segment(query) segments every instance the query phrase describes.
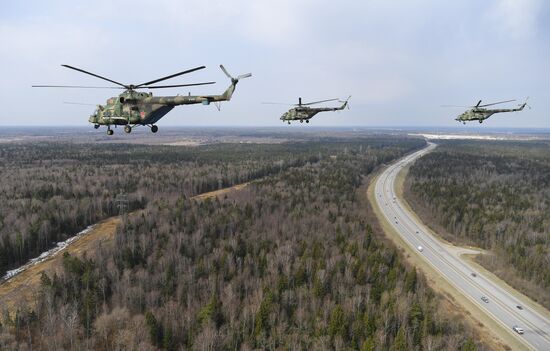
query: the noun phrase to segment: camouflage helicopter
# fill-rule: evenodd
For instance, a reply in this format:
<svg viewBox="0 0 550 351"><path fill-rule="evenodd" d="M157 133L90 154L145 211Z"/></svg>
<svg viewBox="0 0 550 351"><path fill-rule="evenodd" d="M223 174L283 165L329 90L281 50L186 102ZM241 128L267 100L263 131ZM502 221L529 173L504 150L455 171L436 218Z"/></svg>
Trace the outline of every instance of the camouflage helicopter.
<svg viewBox="0 0 550 351"><path fill-rule="evenodd" d="M149 92L137 92L141 89L156 89L193 86L214 84L216 82L209 82L168 85L152 85L156 83L205 68L205 65L139 84L123 84L87 71L68 65L61 66L84 73L117 85L119 87L62 86L58 85L33 85L33 87L64 88L96 88L125 89L125 91L116 97L112 97L107 100L105 105L98 105L94 113L88 118L97 130L102 125L107 125L107 135L113 135L112 126L123 125L125 133L130 133L133 127L140 126L148 126L154 134L159 128L154 124L178 105L199 104L208 105L212 103L217 104L218 110L220 102L230 100L239 80L252 76L250 72L233 78L221 64L220 67L226 76L230 78L231 82L230 86L220 95L179 96L159 96L155 97Z"/></svg>
<svg viewBox="0 0 550 351"><path fill-rule="evenodd" d="M481 123L496 113L513 112L522 111L527 104L526 101L517 108L507 109L487 109L483 107L486 107L504 103L511 102L517 100L507 100L489 104L481 105L482 100L479 100L475 106L467 106L471 109L459 115L455 120L463 123L465 125L467 121L473 121L477 120ZM458 106L446 105L444 106L457 107L464 107L462 106Z"/></svg>
<svg viewBox="0 0 550 351"><path fill-rule="evenodd" d="M347 106L349 109L348 102L350 96L344 101L337 99L331 99L318 101L307 103L302 103L302 99L300 96L298 99L298 104L289 104L295 106L288 111L284 113L280 118L282 121L291 124L291 121L297 121L309 123L310 119L320 112L332 111L336 111L343 110ZM309 107L309 105L332 101L336 101L337 100L343 103L340 107ZM263 103L267 104L290 105L288 104L274 103L270 102Z"/></svg>

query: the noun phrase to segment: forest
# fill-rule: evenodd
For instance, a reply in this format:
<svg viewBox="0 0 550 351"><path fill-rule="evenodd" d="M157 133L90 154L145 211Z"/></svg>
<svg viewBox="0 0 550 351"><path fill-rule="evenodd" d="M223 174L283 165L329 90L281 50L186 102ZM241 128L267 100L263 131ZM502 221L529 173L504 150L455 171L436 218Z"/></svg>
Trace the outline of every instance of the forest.
<svg viewBox="0 0 550 351"><path fill-rule="evenodd" d="M50 145L40 148L16 146L3 152L3 173L12 174L1 193L14 204L1 210L23 234L30 218L13 214L36 200L43 204L35 208L46 217L51 196L59 198L58 203L67 206L57 223L65 221L75 227L112 214L112 196L122 187L132 199L132 207L143 210L124 216L117 230L114 247L103 247L82 257L65 254L59 271L43 275L34 306L19 309L14 315L4 312L0 319L0 349L87 350L299 350L485 350L465 322L440 310L440 298L429 288L422 274L406 264L394 246L385 239L368 212L365 193L368 176L379 166L425 145L423 140L376 136L349 140L332 139L276 145L218 145L195 148L138 147L118 153L116 145L99 148ZM255 179L248 187L213 200L197 201L189 198L196 193ZM101 213L93 218L80 213L90 209L70 204L94 202L95 196L102 196ZM39 173L43 180L33 187L31 173ZM30 192L16 183L16 179L26 179ZM40 198L39 189L52 189ZM79 223L72 216L84 216Z"/></svg>
<svg viewBox="0 0 550 351"><path fill-rule="evenodd" d="M198 148L134 145L96 145L53 143L34 143L30 144L4 144L0 149L0 269L0 279L9 270L19 266L53 246L56 242L65 240L89 225L119 213L114 200L118 193L127 194L130 209L142 208L158 193L177 193L189 196L257 179L290 167L316 161L330 150L319 146L314 152L303 144L271 145L209 145Z"/></svg>
<svg viewBox="0 0 550 351"><path fill-rule="evenodd" d="M426 222L441 230L447 239L460 244L471 244L489 250L492 254L476 256L479 262L519 290L550 309L550 237L550 145L544 142L478 141L447 141L442 143L433 152L420 159L411 167L406 182L406 198Z"/></svg>

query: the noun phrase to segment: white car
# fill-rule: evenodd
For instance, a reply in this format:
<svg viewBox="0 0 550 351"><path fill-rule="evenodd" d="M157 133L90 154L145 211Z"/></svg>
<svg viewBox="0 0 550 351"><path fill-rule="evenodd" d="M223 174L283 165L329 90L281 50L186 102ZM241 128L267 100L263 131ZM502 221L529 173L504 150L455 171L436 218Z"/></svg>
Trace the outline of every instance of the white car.
<svg viewBox="0 0 550 351"><path fill-rule="evenodd" d="M423 251L423 247L422 246L418 246L417 248L421 253Z"/></svg>
<svg viewBox="0 0 550 351"><path fill-rule="evenodd" d="M514 327L513 325L513 330L517 332L519 334L524 334L524 330L520 327L516 325Z"/></svg>

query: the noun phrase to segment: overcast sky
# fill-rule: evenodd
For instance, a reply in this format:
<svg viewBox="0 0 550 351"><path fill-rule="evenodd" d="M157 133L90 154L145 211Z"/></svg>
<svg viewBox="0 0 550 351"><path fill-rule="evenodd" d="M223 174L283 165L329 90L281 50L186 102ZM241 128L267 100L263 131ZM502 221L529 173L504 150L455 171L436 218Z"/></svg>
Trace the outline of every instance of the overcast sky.
<svg viewBox="0 0 550 351"><path fill-rule="evenodd" d="M207 69L170 80L172 84L215 80L216 85L155 91L167 94L222 94L229 82L217 66L221 63L234 75L250 72L254 75L239 84L231 102L223 104L219 113L214 106L179 106L159 122L159 126L242 125L283 126L278 116L285 111L285 106L261 105L261 101L296 102L299 96L311 101L352 95L350 110L317 115L312 123L317 126L453 126L461 109L441 108L442 104L471 105L482 99L487 102L511 99L523 100L527 95L533 108L522 113L496 115L482 125L472 124L471 128L498 127L550 127L550 2L542 0L471 0L451 1L431 0L401 1L379 0L272 0L206 0L198 1L158 0L32 1L4 1L0 7L0 99L1 103L0 125L86 125L93 106L69 105L63 101L102 104L117 90L34 89L31 84L66 84L103 85L103 81L63 68L60 64L73 65L125 83L140 83L196 66L206 65Z"/></svg>

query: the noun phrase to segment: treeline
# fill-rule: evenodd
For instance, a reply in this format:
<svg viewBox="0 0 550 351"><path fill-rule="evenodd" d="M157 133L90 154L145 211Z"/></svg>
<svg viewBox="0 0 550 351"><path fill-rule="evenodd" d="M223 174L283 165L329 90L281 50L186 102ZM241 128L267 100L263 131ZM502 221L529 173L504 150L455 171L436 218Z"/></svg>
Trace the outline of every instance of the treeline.
<svg viewBox="0 0 550 351"><path fill-rule="evenodd" d="M426 220L445 229L447 238L455 242L473 244L492 251L496 255L484 255L479 257L480 262L516 287L546 306L550 308L550 272L548 268L550 255L550 144L537 142L467 142L455 141L444 143L433 152L417 161L411 168L407 179L408 199Z"/></svg>
<svg viewBox="0 0 550 351"><path fill-rule="evenodd" d="M198 202L181 193L166 192L154 195L139 215L128 216L118 228L114 247L101 249L88 257L79 258L65 255L60 273L42 276L41 290L37 297L36 308L21 310L15 315L4 317L0 340L5 348L25 345L46 350L68 349L129 350L218 350L289 349L340 350L442 350L451 349L474 350L478 347L462 323L450 319L439 311L437 299L420 274L403 263L396 249L388 245L367 221L364 194L359 191L365 177L377 166L421 146L422 140L376 139L346 143L326 143L303 146L314 154L327 150L326 157L281 171L225 198Z"/></svg>
<svg viewBox="0 0 550 351"><path fill-rule="evenodd" d="M158 193L182 194L187 197L259 178L326 157L335 149L344 149L346 144L335 142L332 148L318 147L315 152L304 143L273 145L245 145L233 144L196 147L184 147L129 145L92 145L57 143L42 143L4 144L0 149L0 259L0 279L5 275L6 271L17 267L50 248L57 242L68 238L91 224L118 213L114 199L118 193L127 194L130 210L141 208Z"/></svg>

